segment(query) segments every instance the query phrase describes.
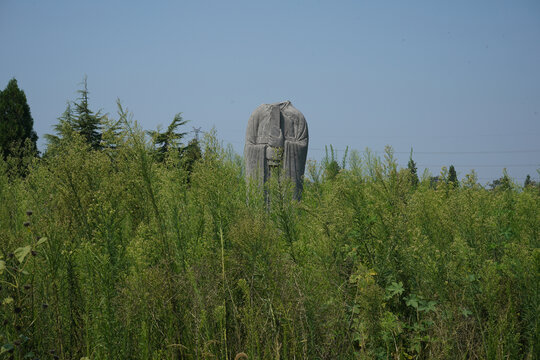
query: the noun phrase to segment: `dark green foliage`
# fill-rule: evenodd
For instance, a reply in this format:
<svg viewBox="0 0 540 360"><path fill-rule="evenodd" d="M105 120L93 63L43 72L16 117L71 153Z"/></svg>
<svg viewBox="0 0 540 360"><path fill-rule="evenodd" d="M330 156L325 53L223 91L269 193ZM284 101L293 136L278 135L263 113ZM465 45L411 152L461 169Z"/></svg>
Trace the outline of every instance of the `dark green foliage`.
<svg viewBox="0 0 540 360"><path fill-rule="evenodd" d="M182 144L182 140L187 134L187 132L179 132L179 128L188 122L182 118L181 113L177 113L165 132L160 132L159 130L153 131L147 131L147 134L151 136L153 147L153 159L159 163L171 163L179 166L186 171L186 180L188 183L195 164L202 156L200 144L197 138L193 139L186 145Z"/></svg>
<svg viewBox="0 0 540 360"><path fill-rule="evenodd" d="M88 97L89 93L87 85L87 78L86 75L82 83L83 88L77 91L80 95L77 102L74 103L73 126L73 130L81 134L83 138L90 147L95 150L101 149L101 122L104 117L100 115L100 111L94 114L94 112L89 108Z"/></svg>
<svg viewBox="0 0 540 360"><path fill-rule="evenodd" d="M430 187L435 189L440 181L440 177L438 176L433 176L429 177L429 185Z"/></svg>
<svg viewBox="0 0 540 360"><path fill-rule="evenodd" d="M62 141L70 141L77 133L89 145L90 149L99 150L103 149L102 138L102 129L103 123L107 120L105 115L101 115L100 111L94 113L89 107L89 93L87 83L87 77L85 76L82 83L83 88L77 91L80 95L77 101L73 102L68 102L65 112L58 118L58 122L54 127L56 135L46 134L45 136L48 141L48 152L52 151L59 146Z"/></svg>
<svg viewBox="0 0 540 360"><path fill-rule="evenodd" d="M448 182L453 186L457 186L459 185L456 171L453 165L450 165L448 172Z"/></svg>
<svg viewBox="0 0 540 360"><path fill-rule="evenodd" d="M24 147L27 140L29 150L37 155L37 150L36 143L38 138L36 133L33 128L34 122L30 112L30 108L27 102L26 96L23 90L19 89L16 79L12 78L9 82L5 89L0 92L0 147L4 160L9 156L15 156L20 154L20 149Z"/></svg>
<svg viewBox="0 0 540 360"><path fill-rule="evenodd" d="M528 173L524 182L524 187L526 187L532 184L531 178L529 174Z"/></svg>
<svg viewBox="0 0 540 360"><path fill-rule="evenodd" d="M331 160L328 164L325 169L325 178L329 180L334 179L337 175L341 169L339 165L336 160Z"/></svg>
<svg viewBox="0 0 540 360"><path fill-rule="evenodd" d="M192 139L184 149L183 149L181 154L182 158L182 164L184 169L190 174L193 170L196 161L198 161L202 156L200 145L198 139Z"/></svg>
<svg viewBox="0 0 540 360"><path fill-rule="evenodd" d="M416 188L418 184L419 180L417 172L417 167L412 157L413 151L411 147L411 151L407 167L410 173L411 177L411 187Z"/></svg>
<svg viewBox="0 0 540 360"><path fill-rule="evenodd" d="M339 164L337 160L337 152L335 152L333 147L334 146L330 145L330 153L327 148L329 147L325 146L325 157L323 160L323 165L324 171L323 169L324 178L328 180L332 180L337 176L341 169L345 169L348 147L345 151L341 166Z"/></svg>
<svg viewBox="0 0 540 360"><path fill-rule="evenodd" d="M8 180L6 162L0 161L0 308L0 347L17 359L29 358L94 359L232 359L242 351L252 359L535 359L540 341L538 327L540 244L540 192L530 187L522 191L508 179L508 186L490 192L479 185L471 173L458 187L441 180L434 189L427 178L412 191L409 169L399 169L389 147L382 160L368 152L361 156L353 151L348 169L315 179L304 187L302 202L295 201L289 181L275 177L266 185L273 204L267 210L262 189L246 185L240 164L211 135L182 153L169 148L164 162L155 161L155 146L120 106L118 120L103 125L105 141L116 146L93 152L84 138L77 134L62 140L55 151L31 167L26 178ZM312 163L312 174L322 174L326 167ZM199 158L188 167L177 166L189 158Z"/></svg>
<svg viewBox="0 0 540 360"><path fill-rule="evenodd" d="M489 184L491 190L500 190L505 191L510 189L511 187L511 181L506 171L506 169L504 169L503 176L498 179L493 180L491 184Z"/></svg>
<svg viewBox="0 0 540 360"><path fill-rule="evenodd" d="M155 157L158 162L163 162L165 159L168 152L172 150L181 151L185 148L181 145L181 141L187 133L183 132L178 132L179 127L184 125L188 122L182 118L181 113L177 113L165 132L160 132L159 130L146 132L151 136L155 149Z"/></svg>
<svg viewBox="0 0 540 360"><path fill-rule="evenodd" d="M536 187L540 189L540 183L537 182L531 179L530 175L528 174L524 182L524 188L534 188Z"/></svg>
<svg viewBox="0 0 540 360"><path fill-rule="evenodd" d="M53 126L56 135L49 134L45 134L45 138L47 139L48 145L46 154L55 148L59 147L63 139L64 140L68 140L72 138L75 132L75 120L73 110L70 102L68 102L65 110L63 114L58 119L58 123Z"/></svg>

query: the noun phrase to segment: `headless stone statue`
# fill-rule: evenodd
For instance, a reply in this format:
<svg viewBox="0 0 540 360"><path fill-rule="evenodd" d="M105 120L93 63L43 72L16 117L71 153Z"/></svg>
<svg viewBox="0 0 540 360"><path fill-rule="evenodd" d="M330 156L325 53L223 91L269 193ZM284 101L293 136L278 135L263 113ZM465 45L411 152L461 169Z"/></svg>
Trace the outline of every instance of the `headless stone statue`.
<svg viewBox="0 0 540 360"><path fill-rule="evenodd" d="M252 114L249 120L246 135L246 141L244 153L246 168L246 177L258 180L261 185L268 180L272 172L282 170L295 184L295 198L300 199L308 145L308 129L306 121L302 113L293 106L289 100L279 103L260 105Z"/></svg>

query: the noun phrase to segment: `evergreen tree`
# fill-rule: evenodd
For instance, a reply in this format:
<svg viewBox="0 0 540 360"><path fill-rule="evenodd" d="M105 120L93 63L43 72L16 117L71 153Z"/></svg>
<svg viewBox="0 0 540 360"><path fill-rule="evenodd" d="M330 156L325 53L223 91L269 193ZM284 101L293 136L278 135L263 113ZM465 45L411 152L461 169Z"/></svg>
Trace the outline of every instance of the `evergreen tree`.
<svg viewBox="0 0 540 360"><path fill-rule="evenodd" d="M524 186L525 188L531 185L532 181L531 182L531 178L529 174L527 174L524 184Z"/></svg>
<svg viewBox="0 0 540 360"><path fill-rule="evenodd" d="M77 91L80 95L78 103L74 103L75 108L74 113L73 129L81 134L94 150L101 149L101 121L104 116L101 116L99 110L96 114L91 110L89 109L88 98L87 77L85 76L82 89Z"/></svg>
<svg viewBox="0 0 540 360"><path fill-rule="evenodd" d="M538 187L540 190L540 183L537 182L531 179L531 176L528 174L525 180L524 184L524 188L533 187Z"/></svg>
<svg viewBox="0 0 540 360"><path fill-rule="evenodd" d="M177 149L181 151L184 150L180 141L181 141L187 133L185 132L178 132L177 128L187 123L187 121L182 119L181 112L175 115L173 120L165 132L160 132L159 129L154 131L146 131L152 137L155 149L155 154L157 162L164 162L167 152L172 149Z"/></svg>
<svg viewBox="0 0 540 360"><path fill-rule="evenodd" d="M430 184L430 188L436 189L438 184L440 180L440 177L438 176L431 176L429 179Z"/></svg>
<svg viewBox="0 0 540 360"><path fill-rule="evenodd" d="M453 165L450 165L449 169L448 182L452 184L453 186L457 186L458 184L457 174L455 169Z"/></svg>
<svg viewBox="0 0 540 360"><path fill-rule="evenodd" d="M75 119L72 108L70 101L69 103L68 101L65 112L58 119L57 117L58 123L53 126L54 130L57 135L45 134L45 138L47 139L48 145L47 151L51 150L52 148L60 145L62 139L67 139L71 137L74 132L75 124Z"/></svg>
<svg viewBox="0 0 540 360"><path fill-rule="evenodd" d="M329 180L333 180L337 176L341 170L340 166L336 159L337 155L334 150L332 145L330 145L330 153L328 152L328 148L329 147L325 146L325 156L322 162L322 166L324 170L324 175L325 179ZM345 164L345 159L344 162Z"/></svg>
<svg viewBox="0 0 540 360"><path fill-rule="evenodd" d="M102 120L102 129L101 144L104 149L115 150L120 146L119 142L121 142L122 135L122 131L121 120L115 120L105 116Z"/></svg>
<svg viewBox="0 0 540 360"><path fill-rule="evenodd" d="M503 176L498 179L494 180L493 181L489 186L491 187L491 190L499 190L503 191L510 190L512 185L511 186L511 181L506 170L507 169L503 169Z"/></svg>
<svg viewBox="0 0 540 360"><path fill-rule="evenodd" d="M417 173L417 168L416 164L412 158L413 149L411 147L411 150L408 165L408 170L410 171L411 177L411 185L415 188L417 187L419 180Z"/></svg>
<svg viewBox="0 0 540 360"><path fill-rule="evenodd" d="M96 113L89 109L87 79L85 76L82 83L83 88L77 91L80 95L77 102L69 101L63 114L58 118L58 122L54 127L56 135L46 134L45 136L48 142L47 152L60 144L62 140L70 138L74 133L79 133L90 146L95 150L102 149L102 122L106 117L100 114L101 110Z"/></svg>
<svg viewBox="0 0 540 360"><path fill-rule="evenodd" d="M188 144L183 150L181 156L182 154L182 164L183 168L187 171L188 175L188 183L190 180L189 174L192 172L195 162L202 158L202 154L199 143L197 139L192 139Z"/></svg>
<svg viewBox="0 0 540 360"><path fill-rule="evenodd" d="M29 142L29 148L32 153L37 154L37 148L36 144L38 137L33 128L33 121L24 91L19 88L16 79L12 78L9 82L5 89L0 92L0 148L3 158L10 156L16 156L22 152L18 150L25 145L25 142Z"/></svg>

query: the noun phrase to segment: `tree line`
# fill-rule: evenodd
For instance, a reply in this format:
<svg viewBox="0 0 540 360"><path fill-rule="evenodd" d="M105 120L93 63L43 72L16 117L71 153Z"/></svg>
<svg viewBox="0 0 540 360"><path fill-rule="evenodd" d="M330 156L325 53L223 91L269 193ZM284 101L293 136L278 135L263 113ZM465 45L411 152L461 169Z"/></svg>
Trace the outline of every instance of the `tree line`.
<svg viewBox="0 0 540 360"><path fill-rule="evenodd" d="M0 92L0 147L2 156L4 160L10 159L12 171L16 174L24 174L29 158L41 156L37 146L38 137L33 127L34 121L24 91L18 87L17 79L13 78L8 83L5 89ZM92 150L103 150L107 148L114 148L115 144L109 143L103 136L103 125L108 124L108 131L117 131L118 127L106 114L102 114L101 110L94 112L89 105L89 91L86 77L83 78L81 89L77 90L79 96L76 101L68 101L65 111L58 119L57 123L53 126L54 134L45 134L47 146L43 156L50 152L62 142L77 134L82 137ZM181 143L187 134L179 129L187 123L178 112L165 130L150 130L146 132L153 140L155 151L154 156L156 161L163 162L169 150L175 149L186 155L186 164L189 168L193 167L193 162L201 156L201 150L197 139L193 139L187 144ZM329 174L337 174L341 168L345 168L346 151L341 167L335 158L334 149L330 147L331 152L326 151L326 156L323 160ZM442 170L446 175L443 180L459 187L459 181L454 165L450 165L447 170ZM412 156L412 148L407 168L412 174L412 185L417 186L419 180L417 166ZM501 177L492 181L488 186L492 189L508 186L510 178L505 171ZM528 173L523 186L540 187L540 183L534 181ZM443 179L439 175L430 177L430 183L434 186Z"/></svg>
<svg viewBox="0 0 540 360"><path fill-rule="evenodd" d="M102 114L101 110L93 111L89 104L89 93L87 79L85 76L78 91L78 98L74 101L68 101L64 113L58 118L58 122L53 126L54 134L44 134L47 141L46 149L42 155L38 150L37 145L38 136L34 129L34 121L24 91L20 89L15 78L11 79L5 89L0 92L0 146L2 158L10 164L10 172L17 176L24 175L27 169L30 159L49 156L59 148L61 144L71 140L75 136L80 136L89 147L89 150L102 151L115 148L116 144L109 141L119 129L118 121L111 118L106 114ZM194 138L185 145L183 142L187 134L180 129L188 123L183 118L181 113L177 113L165 130L158 129L145 131L151 139L154 147L153 158L158 162L164 162L168 153L173 150L180 152L187 168L191 168L193 164L201 155L198 139Z"/></svg>

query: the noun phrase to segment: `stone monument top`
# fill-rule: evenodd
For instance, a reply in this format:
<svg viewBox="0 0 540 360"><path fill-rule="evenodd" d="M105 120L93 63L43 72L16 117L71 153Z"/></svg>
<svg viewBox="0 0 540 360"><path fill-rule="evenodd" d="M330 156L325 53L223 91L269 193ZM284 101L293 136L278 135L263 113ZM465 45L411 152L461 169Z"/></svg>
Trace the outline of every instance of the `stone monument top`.
<svg viewBox="0 0 540 360"><path fill-rule="evenodd" d="M304 115L288 101L270 104L262 104L254 110L248 122L244 154L246 167L246 177L255 179L261 184L267 181L273 169L281 169L286 176L290 177L296 186L295 191L296 199L300 198L307 154L308 144L308 128Z"/></svg>

